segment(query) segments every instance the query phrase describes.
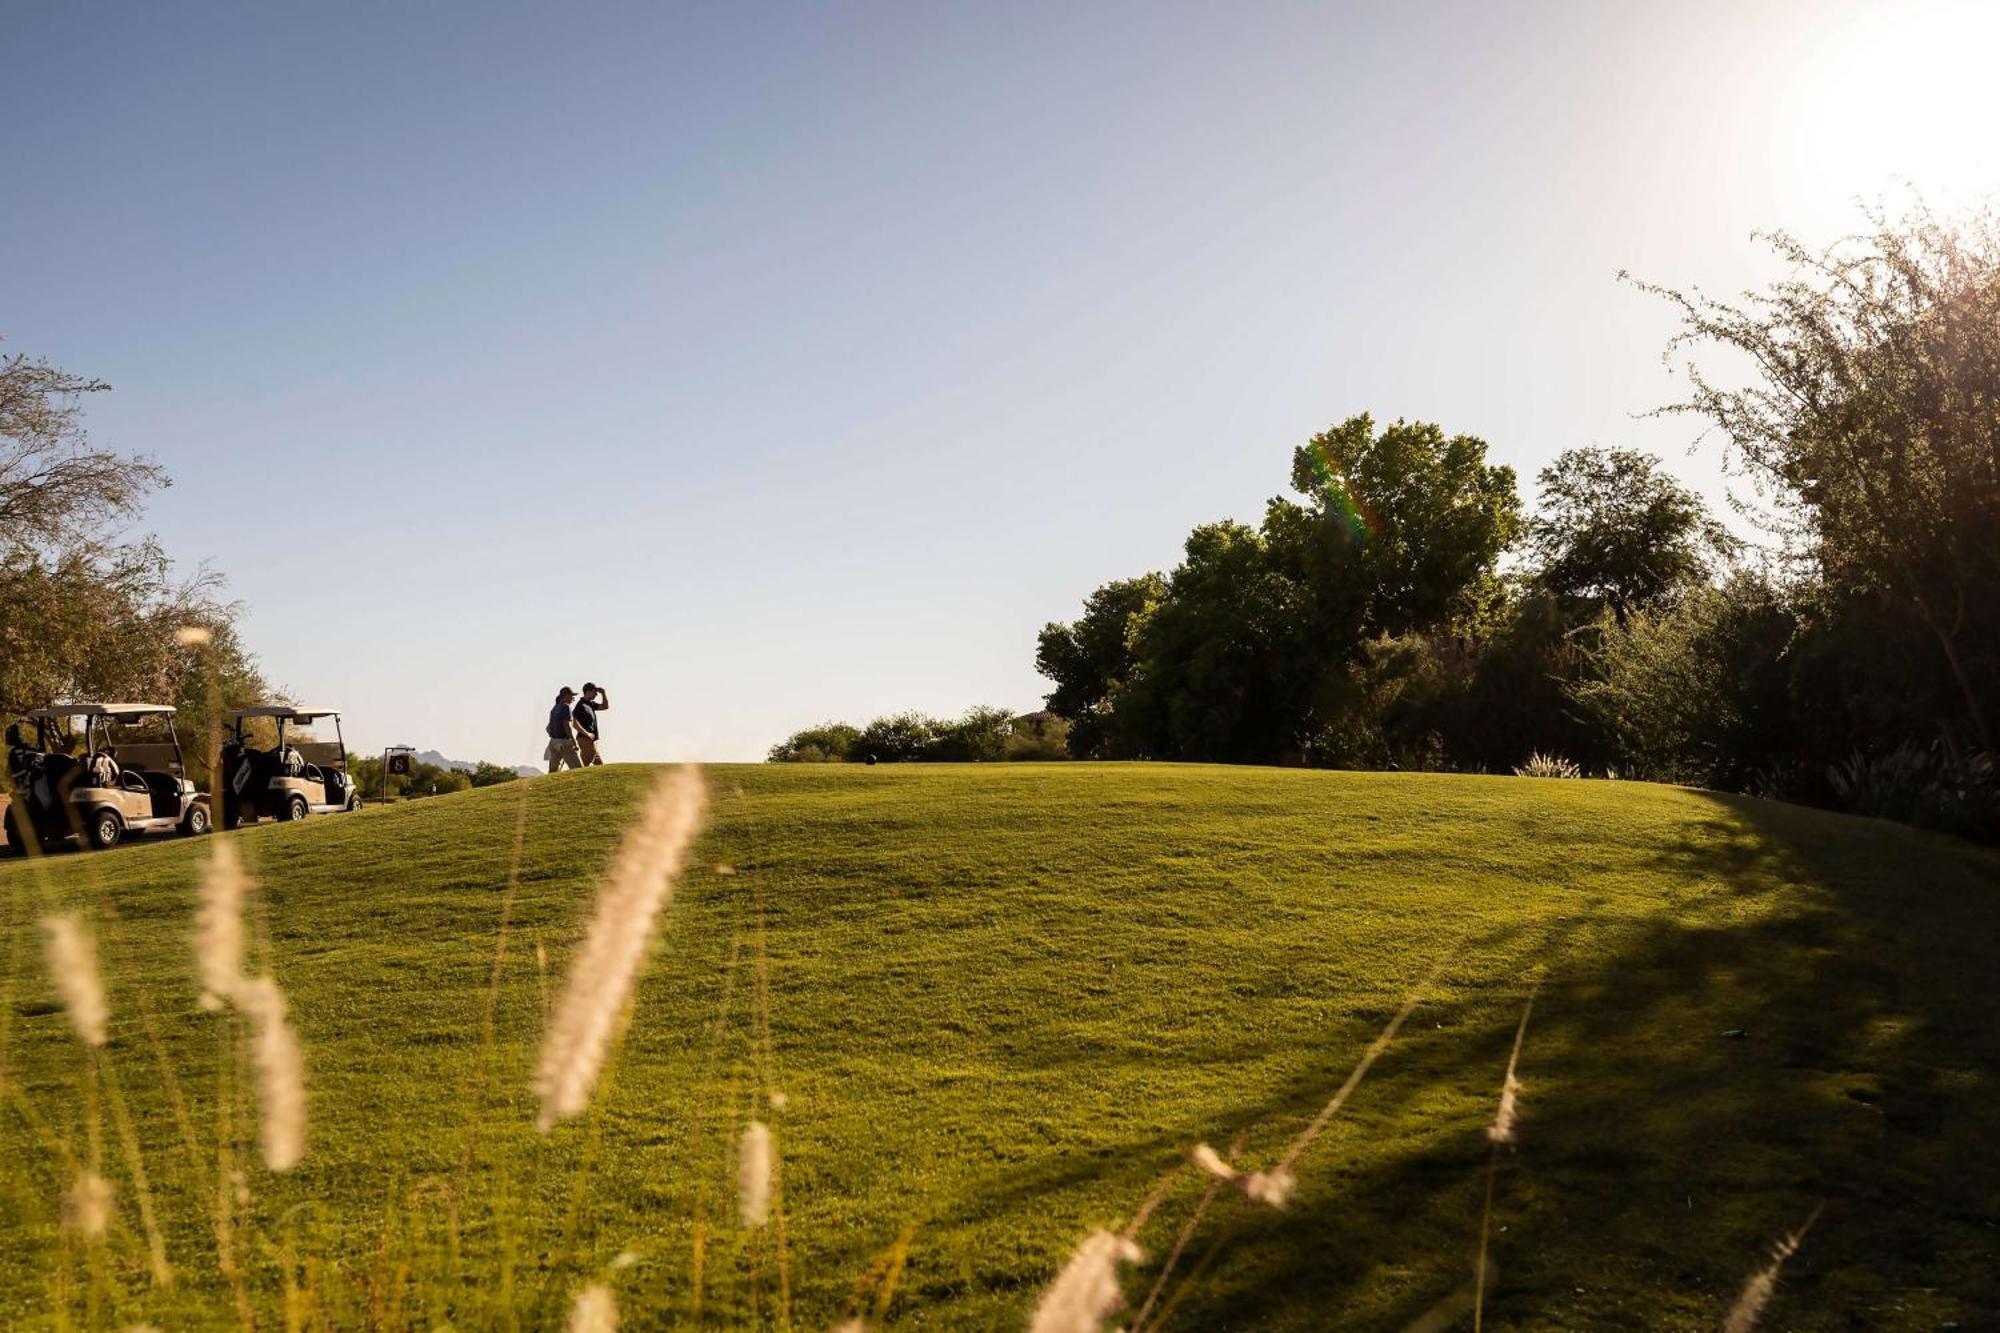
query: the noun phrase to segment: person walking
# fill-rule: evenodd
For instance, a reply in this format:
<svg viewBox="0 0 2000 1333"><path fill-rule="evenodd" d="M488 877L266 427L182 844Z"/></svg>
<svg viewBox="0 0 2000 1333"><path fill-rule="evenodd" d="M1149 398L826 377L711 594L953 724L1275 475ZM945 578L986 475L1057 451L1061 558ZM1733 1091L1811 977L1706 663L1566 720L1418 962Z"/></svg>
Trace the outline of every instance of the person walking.
<svg viewBox="0 0 2000 1333"><path fill-rule="evenodd" d="M598 711L611 707L608 695L602 688L587 681L573 708L573 718L583 766L601 765L603 761L598 749L599 735Z"/></svg>
<svg viewBox="0 0 2000 1333"><path fill-rule="evenodd" d="M572 703L576 696L573 690L564 685L557 693L555 702L549 713L546 729L548 740L544 755L552 775L564 767L581 768L581 761L573 729L574 723Z"/></svg>

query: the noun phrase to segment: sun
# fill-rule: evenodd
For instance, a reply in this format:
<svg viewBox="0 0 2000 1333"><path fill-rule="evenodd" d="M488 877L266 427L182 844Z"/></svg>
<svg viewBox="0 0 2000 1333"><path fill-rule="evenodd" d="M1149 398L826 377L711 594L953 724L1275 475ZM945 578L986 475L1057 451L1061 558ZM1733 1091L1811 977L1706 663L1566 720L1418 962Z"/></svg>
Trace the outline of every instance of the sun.
<svg viewBox="0 0 2000 1333"><path fill-rule="evenodd" d="M1952 206L2000 199L2000 79L1995 76L1994 53L2000 50L2000 4L1959 0L1862 5L1825 15L1796 36L1800 48L1773 65L1795 71L1782 85L1777 157L1785 170L1803 173L1802 187L1846 197L1873 197L1905 183L1936 206Z"/></svg>

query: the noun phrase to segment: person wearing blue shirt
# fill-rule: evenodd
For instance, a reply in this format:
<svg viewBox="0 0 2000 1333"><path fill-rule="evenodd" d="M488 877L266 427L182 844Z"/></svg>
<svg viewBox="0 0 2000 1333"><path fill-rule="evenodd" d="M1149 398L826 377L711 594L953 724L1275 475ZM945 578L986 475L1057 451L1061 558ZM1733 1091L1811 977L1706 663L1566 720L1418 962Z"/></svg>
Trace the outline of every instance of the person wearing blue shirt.
<svg viewBox="0 0 2000 1333"><path fill-rule="evenodd" d="M577 742L580 748L582 766L601 765L603 761L598 749L599 735L598 711L610 708L608 693L594 683L586 682L572 710Z"/></svg>
<svg viewBox="0 0 2000 1333"><path fill-rule="evenodd" d="M581 768L581 760L575 736L572 702L576 696L573 690L564 685L559 691L549 714L546 729L548 741L544 754L551 775L564 767Z"/></svg>

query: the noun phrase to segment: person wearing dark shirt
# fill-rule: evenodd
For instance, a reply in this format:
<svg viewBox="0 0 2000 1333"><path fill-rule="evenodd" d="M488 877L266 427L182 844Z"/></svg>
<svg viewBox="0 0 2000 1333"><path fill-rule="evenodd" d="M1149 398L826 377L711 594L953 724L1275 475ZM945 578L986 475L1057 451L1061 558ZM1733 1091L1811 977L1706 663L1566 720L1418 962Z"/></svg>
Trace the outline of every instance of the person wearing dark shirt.
<svg viewBox="0 0 2000 1333"><path fill-rule="evenodd" d="M601 765L603 761L598 748L599 734L598 711L610 708L609 696L601 687L587 681L573 708L572 713L583 766Z"/></svg>
<svg viewBox="0 0 2000 1333"><path fill-rule="evenodd" d="M549 713L546 729L548 740L544 755L552 775L564 767L577 768L582 766L573 729L574 724L572 702L576 696L573 690L566 686L560 689Z"/></svg>

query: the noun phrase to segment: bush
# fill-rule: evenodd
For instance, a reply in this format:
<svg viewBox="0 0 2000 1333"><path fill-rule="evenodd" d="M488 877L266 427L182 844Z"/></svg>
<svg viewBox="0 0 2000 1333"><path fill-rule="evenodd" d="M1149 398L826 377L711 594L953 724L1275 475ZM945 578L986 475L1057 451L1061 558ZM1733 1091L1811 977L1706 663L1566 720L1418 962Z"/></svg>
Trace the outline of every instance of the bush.
<svg viewBox="0 0 2000 1333"><path fill-rule="evenodd" d="M924 759L938 738L939 722L920 713L907 712L876 719L860 731L846 757L855 762L911 762Z"/></svg>
<svg viewBox="0 0 2000 1333"><path fill-rule="evenodd" d="M849 759L855 743L861 735L859 730L845 723L828 722L819 726L798 731L768 751L768 762L841 762Z"/></svg>
<svg viewBox="0 0 2000 1333"><path fill-rule="evenodd" d="M796 733L768 751L768 762L994 762L1013 759L1062 759L1068 757L1069 722L1048 712L1017 717L1004 708L976 705L956 720L943 720L912 711L878 718L859 730L845 723L831 722Z"/></svg>
<svg viewBox="0 0 2000 1333"><path fill-rule="evenodd" d="M1053 761L1069 759L1071 726L1068 720L1048 711L1041 711L1013 719L1004 750L1004 758L1013 761Z"/></svg>
<svg viewBox="0 0 2000 1333"><path fill-rule="evenodd" d="M993 762L1006 758L1006 745L1012 729L1013 717L1009 710L988 706L975 706L955 722L929 721L933 738L921 756L927 762Z"/></svg>
<svg viewBox="0 0 2000 1333"><path fill-rule="evenodd" d="M1897 820L1986 840L2000 840L2000 773L1989 754L1962 751L1942 740L1924 746L1907 742L1874 757L1859 752L1829 768L1828 781L1841 807L1853 813Z"/></svg>

